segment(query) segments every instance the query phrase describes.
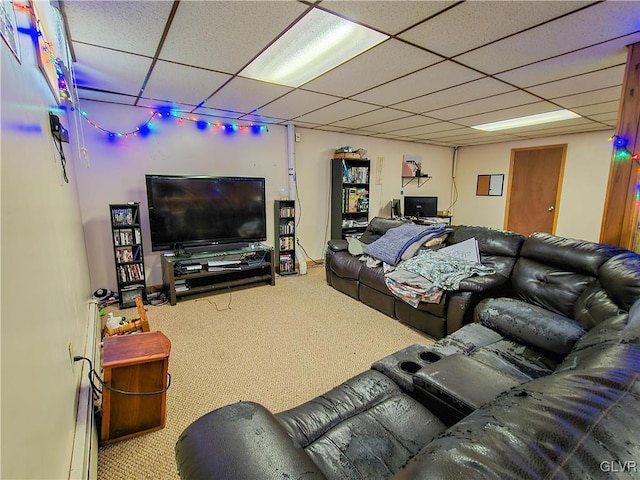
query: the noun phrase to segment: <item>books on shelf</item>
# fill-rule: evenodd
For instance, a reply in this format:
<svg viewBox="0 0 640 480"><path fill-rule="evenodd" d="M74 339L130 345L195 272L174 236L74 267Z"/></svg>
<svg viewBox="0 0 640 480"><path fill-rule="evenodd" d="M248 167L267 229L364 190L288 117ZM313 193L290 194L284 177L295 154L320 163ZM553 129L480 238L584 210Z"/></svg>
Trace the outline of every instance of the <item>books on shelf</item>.
<svg viewBox="0 0 640 480"><path fill-rule="evenodd" d="M124 283L136 281L140 281L144 280L144 270L142 265L134 263L132 264L120 265L117 267L118 275L120 282Z"/></svg>
<svg viewBox="0 0 640 480"><path fill-rule="evenodd" d="M365 184L369 182L369 166L347 166L343 159L343 183L361 184Z"/></svg>
<svg viewBox="0 0 640 480"><path fill-rule="evenodd" d="M279 250L293 250L295 247L294 237L286 236L288 237L280 237L279 240Z"/></svg>
<svg viewBox="0 0 640 480"><path fill-rule="evenodd" d="M350 188L343 188L343 200L342 209L343 213L347 213L368 212L369 206L369 191L365 188L348 187Z"/></svg>
<svg viewBox="0 0 640 480"><path fill-rule="evenodd" d="M281 206L280 209L280 216L281 218L294 217L295 215L295 208L292 206Z"/></svg>
<svg viewBox="0 0 640 480"><path fill-rule="evenodd" d="M295 272L295 263L293 259L293 255L290 253L284 253L279 256L279 273L288 273Z"/></svg>
<svg viewBox="0 0 640 480"><path fill-rule="evenodd" d="M133 225L138 223L137 216L137 208L135 209L127 207L128 208L112 208L111 212L112 220L112 224L115 226L126 226Z"/></svg>
<svg viewBox="0 0 640 480"><path fill-rule="evenodd" d="M284 235L293 234L295 233L295 225L293 221L290 221L286 223L280 224L279 228L280 232L280 235Z"/></svg>

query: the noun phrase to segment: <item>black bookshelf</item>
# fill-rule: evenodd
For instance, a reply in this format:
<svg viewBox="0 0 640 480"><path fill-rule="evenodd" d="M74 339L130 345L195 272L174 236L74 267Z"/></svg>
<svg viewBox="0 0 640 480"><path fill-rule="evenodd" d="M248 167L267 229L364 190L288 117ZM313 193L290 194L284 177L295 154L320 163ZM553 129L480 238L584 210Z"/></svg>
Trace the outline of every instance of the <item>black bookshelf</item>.
<svg viewBox="0 0 640 480"><path fill-rule="evenodd" d="M128 308L136 306L135 297L139 294L146 304L147 299L144 260L142 240L142 232L140 222L140 208L139 203L130 202L125 204L110 204L109 208L116 276L120 308Z"/></svg>
<svg viewBox="0 0 640 480"><path fill-rule="evenodd" d="M275 252L276 272L281 275L288 275L296 273L295 236L295 200L276 200L274 203L275 235L276 236L274 244Z"/></svg>

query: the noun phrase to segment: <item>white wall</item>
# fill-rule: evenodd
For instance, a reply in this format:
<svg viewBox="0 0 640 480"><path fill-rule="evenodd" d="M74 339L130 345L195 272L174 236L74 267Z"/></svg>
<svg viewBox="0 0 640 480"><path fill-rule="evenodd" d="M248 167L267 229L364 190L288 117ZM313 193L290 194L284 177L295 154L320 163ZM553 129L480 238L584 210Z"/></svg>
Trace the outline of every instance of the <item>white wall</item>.
<svg viewBox="0 0 640 480"><path fill-rule="evenodd" d="M472 224L483 225L495 228L504 228L506 199L506 194L508 186L511 149L545 145L568 144L567 149L556 231L556 235L594 241L598 242L599 238L613 145L607 139L613 134L612 130L545 138L533 140L460 148L458 158L455 182L458 193L458 200L454 208L454 222L458 224ZM505 174L504 193L499 197L475 196L478 174Z"/></svg>
<svg viewBox="0 0 640 480"><path fill-rule="evenodd" d="M131 201L141 202L147 285L160 285L162 281L160 254L151 250L144 174L148 173L165 174L240 175L267 177L267 196L268 244L273 244L273 201L280 197L282 187L288 192L287 129L283 126L269 126L269 131L258 135L240 132L233 135L198 130L193 122L178 123L176 119L158 123L155 133L145 138L131 137L110 143L106 132L87 126L84 130L84 139L90 163L78 169L79 192L93 288L116 288L115 272L107 204ZM389 215L389 200L401 197L401 191L408 195L437 195L441 205L448 206L449 200L452 154L449 148L338 134L297 128L301 141L294 144L298 196L297 213L299 222L298 237L309 259L322 259L328 233L330 160L335 149L345 145L366 149L372 162L371 215ZM85 101L80 105L92 122L109 131L131 131L149 119L151 110ZM434 177L419 188L416 180L403 189L400 175L403 155L422 156L423 171ZM379 162L383 167L377 184L375 172Z"/></svg>
<svg viewBox="0 0 640 480"><path fill-rule="evenodd" d="M75 167L70 145L66 145L68 184L63 181L60 158L54 146L49 126L48 111L54 103L52 94L37 66L31 38L20 34L21 64L3 43L0 47L2 80L1 85L1 268L2 302L1 335L1 426L2 460L0 477L4 479L39 479L68 478L75 421L75 407L81 362L73 365L70 359L69 345L77 355L83 353L89 300L91 293L76 186ZM26 25L25 14L18 13L19 25ZM62 122L69 127L68 119L62 115Z"/></svg>
<svg viewBox="0 0 640 480"><path fill-rule="evenodd" d="M389 216L389 200L407 195L437 196L440 210L448 209L453 203L454 223L503 228L511 148L568 143L567 156L556 234L598 241L611 152L610 132L588 133L459 149L455 185L452 180L453 149L449 148L300 128L295 128L301 140L294 143L297 193L298 238L306 259L322 259L329 232L330 160L335 149L345 145L365 149L372 162L370 198L371 216ZM269 131L256 136L248 133L227 134L198 130L193 122L172 121L156 121L155 133L145 138L132 137L111 143L105 131L85 126L84 136L89 162L78 169L78 186L91 275L91 288L116 288L115 273L108 213L108 203L135 201L141 202L147 285L160 285L162 281L159 253L151 251L144 175L148 173L258 176L267 178L268 244L273 244L273 200L279 198L283 187L288 193L287 130L284 126L269 126ZM91 121L110 131L131 131L149 119L150 109L83 101L82 107ZM505 194L500 197L480 197L475 195L477 175L505 173ZM421 156L424 172L433 177L419 187L416 179L403 188L401 170L404 155Z"/></svg>

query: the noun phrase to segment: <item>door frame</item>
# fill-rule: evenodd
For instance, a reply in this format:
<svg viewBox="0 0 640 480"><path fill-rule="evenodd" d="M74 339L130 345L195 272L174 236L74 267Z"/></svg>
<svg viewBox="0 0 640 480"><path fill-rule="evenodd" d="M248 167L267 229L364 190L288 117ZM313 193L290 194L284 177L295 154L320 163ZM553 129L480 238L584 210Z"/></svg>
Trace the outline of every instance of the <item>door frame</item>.
<svg viewBox="0 0 640 480"><path fill-rule="evenodd" d="M505 211L503 224L503 228L507 230L511 200L511 194L513 183L513 176L515 160L515 156L517 152L561 148L562 150L562 155L557 182L556 198L555 199L551 234L555 234L557 226L558 217L563 183L567 149L568 144L558 144L516 148L511 149L511 154L508 177L508 182L505 202Z"/></svg>

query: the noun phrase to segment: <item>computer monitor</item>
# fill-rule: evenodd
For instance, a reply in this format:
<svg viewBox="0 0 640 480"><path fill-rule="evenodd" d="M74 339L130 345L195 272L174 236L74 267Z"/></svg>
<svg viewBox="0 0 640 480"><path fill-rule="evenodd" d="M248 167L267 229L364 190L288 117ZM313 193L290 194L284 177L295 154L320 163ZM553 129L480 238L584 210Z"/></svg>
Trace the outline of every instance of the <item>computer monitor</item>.
<svg viewBox="0 0 640 480"><path fill-rule="evenodd" d="M406 217L413 217L417 218L426 217L437 217L437 197L430 197L404 196L404 204L403 215Z"/></svg>

